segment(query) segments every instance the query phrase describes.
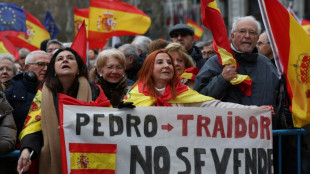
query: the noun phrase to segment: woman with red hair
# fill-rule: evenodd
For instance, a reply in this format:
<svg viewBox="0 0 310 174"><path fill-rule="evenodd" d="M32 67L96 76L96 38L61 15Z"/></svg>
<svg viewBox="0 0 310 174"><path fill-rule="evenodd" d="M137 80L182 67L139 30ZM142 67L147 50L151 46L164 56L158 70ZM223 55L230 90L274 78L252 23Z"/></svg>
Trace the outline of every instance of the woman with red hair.
<svg viewBox="0 0 310 174"><path fill-rule="evenodd" d="M248 106L232 103L222 102L211 97L206 96L202 95L185 85L180 83L181 79L177 74L173 60L171 56L164 50L158 50L147 56L143 65L138 74L138 80L133 86L132 90L125 96L124 102L127 103L132 102L136 106L175 106L180 107L184 106L199 107L206 107L229 108L259 108L256 106ZM260 108L269 108L264 106Z"/></svg>

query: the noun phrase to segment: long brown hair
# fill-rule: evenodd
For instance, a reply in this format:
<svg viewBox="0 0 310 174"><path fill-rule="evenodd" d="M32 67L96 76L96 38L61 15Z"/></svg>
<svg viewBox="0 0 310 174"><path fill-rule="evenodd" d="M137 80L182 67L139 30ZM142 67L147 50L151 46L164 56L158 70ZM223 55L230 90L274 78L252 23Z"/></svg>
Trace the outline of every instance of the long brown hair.
<svg viewBox="0 0 310 174"><path fill-rule="evenodd" d="M143 88L147 88L149 92L150 96L154 97L158 97L159 95L158 91L155 88L155 84L154 80L152 76L153 73L156 56L160 53L164 53L168 54L168 55L171 60L171 62L173 62L173 60L172 58L167 51L163 50L158 50L153 52L149 55L146 58L143 65L138 73L138 78L137 82L134 86L138 85L136 84L142 81L143 83ZM176 87L179 81L179 77L177 74L174 64L172 63L174 73L174 74L170 82L169 83L171 87L171 89L172 97L175 98L176 96Z"/></svg>

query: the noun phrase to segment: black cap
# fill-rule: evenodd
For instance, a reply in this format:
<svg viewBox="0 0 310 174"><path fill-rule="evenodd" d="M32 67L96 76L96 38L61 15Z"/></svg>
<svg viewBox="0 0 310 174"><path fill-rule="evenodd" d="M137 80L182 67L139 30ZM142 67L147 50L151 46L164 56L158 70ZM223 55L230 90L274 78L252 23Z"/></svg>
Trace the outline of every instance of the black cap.
<svg viewBox="0 0 310 174"><path fill-rule="evenodd" d="M181 31L186 32L192 36L194 35L194 29L191 27L185 24L178 24L174 26L170 29L169 34L171 38L173 36L171 35L175 32L179 32Z"/></svg>

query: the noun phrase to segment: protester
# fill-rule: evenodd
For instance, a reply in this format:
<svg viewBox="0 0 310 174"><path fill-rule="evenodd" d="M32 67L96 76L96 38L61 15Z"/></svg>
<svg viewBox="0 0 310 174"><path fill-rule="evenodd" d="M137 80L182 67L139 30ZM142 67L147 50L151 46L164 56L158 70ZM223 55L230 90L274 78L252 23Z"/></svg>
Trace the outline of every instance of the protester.
<svg viewBox="0 0 310 174"><path fill-rule="evenodd" d="M3 91L11 86L10 79L16 74L17 70L14 64L14 56L8 53L4 53L0 54L0 83L1 83L0 87L0 91Z"/></svg>
<svg viewBox="0 0 310 174"><path fill-rule="evenodd" d="M3 94L0 90L0 155L2 155L11 151L15 149L16 137L16 128L13 117L12 113L13 109L6 100L4 93ZM7 174L17 173L13 171L14 164L13 167L11 161L12 159L10 158L0 158L0 169L1 169L0 173ZM15 168L16 170L16 166L15 164Z"/></svg>
<svg viewBox="0 0 310 174"><path fill-rule="evenodd" d="M88 72L87 67L80 56L75 51L70 48L63 49L60 49L54 54L48 67L46 81L43 86L42 93L39 89L34 101L38 107L32 108L29 113L29 115L33 115L33 111L39 113L34 115L36 118L40 124L42 131L37 127L37 132L31 131L30 126L34 126L37 124L32 124L26 125L20 136L21 140L21 155L18 164L17 170L21 174L21 169L27 171L31 163L30 154L33 150L33 156L37 156L40 153L39 173L52 174L57 174L62 173L59 124L58 117L59 110L58 109L58 102L54 101L65 100L65 99L70 100L74 98L81 101L88 102L93 101L100 102L101 106L111 106L100 87L91 85L88 81Z"/></svg>
<svg viewBox="0 0 310 174"><path fill-rule="evenodd" d="M172 57L164 50L159 50L150 54L146 59L139 73L139 77L133 88L126 96L124 100L125 104L131 102L136 106L162 106L185 107L205 107L228 108L246 108L250 109L259 108L256 106L247 106L238 104L222 102L211 97L206 96L202 95L185 85L180 83L180 79L174 66ZM263 106L260 108L268 108L267 106Z"/></svg>
<svg viewBox="0 0 310 174"><path fill-rule="evenodd" d="M153 41L148 45L147 49L147 53L148 55L152 53L152 52L160 49L164 49L169 43L169 42L163 39L158 39Z"/></svg>
<svg viewBox="0 0 310 174"><path fill-rule="evenodd" d="M120 51L125 55L126 61L126 70L125 72L128 79L134 82L136 82L136 81L138 77L138 72L140 69L142 65L144 60L139 57L139 55L138 51L136 47L130 44L125 44L121 46L117 49Z"/></svg>
<svg viewBox="0 0 310 174"><path fill-rule="evenodd" d="M22 73L24 71L22 66L17 62L14 63L14 64L16 68L17 72L16 70L16 74Z"/></svg>
<svg viewBox="0 0 310 174"><path fill-rule="evenodd" d="M196 45L199 49L200 48L201 51L204 59L207 59L214 55L216 55L216 52L214 51L213 44L213 40L211 40L213 39L209 40L205 42L204 41L196 43Z"/></svg>
<svg viewBox="0 0 310 174"><path fill-rule="evenodd" d="M204 64L206 61L207 60L203 59L202 54L199 48L194 45L194 29L191 27L185 24L177 24L170 29L169 34L173 43L179 43L186 49L188 53L196 63L196 67L200 69Z"/></svg>
<svg viewBox="0 0 310 174"><path fill-rule="evenodd" d="M98 55L98 49L89 49L88 52L88 69L91 70L94 66L95 63Z"/></svg>
<svg viewBox="0 0 310 174"><path fill-rule="evenodd" d="M119 50L112 48L114 49L106 49L99 53L96 63L96 68L94 76L95 76L94 81L95 83L100 85L104 92L106 96L110 101L113 106L114 107L118 107L122 101L124 97L127 92L127 79L125 75L126 63L126 61L124 56Z"/></svg>
<svg viewBox="0 0 310 174"><path fill-rule="evenodd" d="M21 48L20 50L19 48L19 52L18 50L20 58L17 62L22 66L22 67L24 71L25 61L26 56L31 52L26 48Z"/></svg>
<svg viewBox="0 0 310 174"><path fill-rule="evenodd" d="M273 57L273 54L271 46L266 32L263 32L259 37L258 41L256 46L257 46L259 53L265 56L272 61L272 62L275 66L275 61Z"/></svg>
<svg viewBox="0 0 310 174"><path fill-rule="evenodd" d="M195 67L195 64L191 57L189 56L183 46L178 43L170 43L165 49L171 56L173 59L174 65L178 76L182 77L181 83L182 83L188 86L192 89L192 86L193 88L195 78L199 71L199 69Z"/></svg>
<svg viewBox="0 0 310 174"><path fill-rule="evenodd" d="M147 49L148 45L153 41L149 38L150 37L139 35L135 37L131 44L135 46L138 50L140 58L145 59L147 55Z"/></svg>
<svg viewBox="0 0 310 174"><path fill-rule="evenodd" d="M55 39L53 40L49 40L47 43L46 47L46 51L50 58L52 57L55 50L57 49L64 48L63 44L59 41Z"/></svg>
<svg viewBox="0 0 310 174"><path fill-rule="evenodd" d="M44 82L48 64L49 64L50 60L46 52L44 51L33 51L27 55L25 60L26 64L25 67L27 72L18 74L11 79L11 87L4 91L8 101L14 109L13 114L14 118L17 128L17 137L21 131L28 112L32 101L36 93L38 88L42 86L43 82Z"/></svg>
<svg viewBox="0 0 310 174"><path fill-rule="evenodd" d="M259 106L264 105L271 105L275 107L278 93L279 81L279 76L276 69L268 59L262 55L258 54L256 47L258 36L261 31L261 26L259 22L255 20L255 18L251 16L244 17L238 17L234 19L232 26L231 34L232 42L231 47L233 50L239 67L238 69L231 64L224 67L220 64L217 56L211 57L202 68L198 74L195 81L194 87L199 93L210 96L225 102L230 102L248 105L255 105ZM237 73L242 74L249 75L252 81L251 92L250 96L246 96L239 87L230 83L231 80L235 78ZM277 120L276 122L277 117L273 116L273 126L276 126Z"/></svg>
<svg viewBox="0 0 310 174"><path fill-rule="evenodd" d="M16 141L16 128L12 113L13 109L9 104L6 99L4 93L0 91L0 155L1 155L10 151L14 150ZM2 167L1 171L3 169ZM0 165L1 167L1 163Z"/></svg>

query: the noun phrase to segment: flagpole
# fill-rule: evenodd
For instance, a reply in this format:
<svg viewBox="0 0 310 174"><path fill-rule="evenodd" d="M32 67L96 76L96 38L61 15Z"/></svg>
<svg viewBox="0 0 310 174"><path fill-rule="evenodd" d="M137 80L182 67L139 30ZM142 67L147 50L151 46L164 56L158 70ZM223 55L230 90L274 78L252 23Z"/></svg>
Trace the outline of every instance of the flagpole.
<svg viewBox="0 0 310 174"><path fill-rule="evenodd" d="M265 26L266 30L266 32L270 41L270 43L273 53L275 61L278 71L278 72L280 76L283 72L283 68L282 65L281 65L279 60L279 56L276 44L274 40L274 38L272 34L270 25L267 19L267 15L265 10L265 2L264 4L263 0L258 0L258 2L262 16L263 22Z"/></svg>
<svg viewBox="0 0 310 174"><path fill-rule="evenodd" d="M87 39L86 44L86 64L89 69L88 65L89 67L89 62L88 64L89 60L88 50L89 48L89 42Z"/></svg>

